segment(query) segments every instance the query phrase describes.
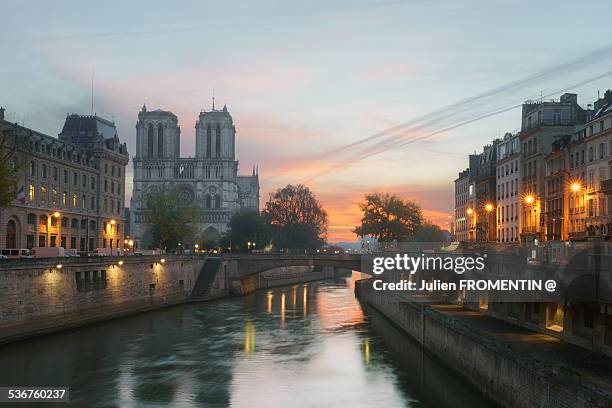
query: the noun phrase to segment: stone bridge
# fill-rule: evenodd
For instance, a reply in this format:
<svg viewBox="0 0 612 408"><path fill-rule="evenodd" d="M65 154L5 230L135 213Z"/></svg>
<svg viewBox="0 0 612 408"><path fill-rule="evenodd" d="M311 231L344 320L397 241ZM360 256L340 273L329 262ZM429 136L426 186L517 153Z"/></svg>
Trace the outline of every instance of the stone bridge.
<svg viewBox="0 0 612 408"><path fill-rule="evenodd" d="M226 265L231 277L236 278L241 278L257 274L265 271L283 267L302 266L339 268L354 270L366 273L371 272L366 270L362 270L364 265L369 265L369 262L362 262L362 255L354 254L312 254L308 255L292 254L237 254L233 255L227 255L222 258L222 263Z"/></svg>

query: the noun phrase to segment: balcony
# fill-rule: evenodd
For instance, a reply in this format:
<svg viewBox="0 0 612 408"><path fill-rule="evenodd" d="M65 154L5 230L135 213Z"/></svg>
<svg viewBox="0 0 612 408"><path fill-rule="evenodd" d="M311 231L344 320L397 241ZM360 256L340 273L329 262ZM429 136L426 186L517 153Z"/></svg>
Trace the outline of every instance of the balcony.
<svg viewBox="0 0 612 408"><path fill-rule="evenodd" d="M230 218L230 214L228 210L222 209L205 209L203 212L203 222L208 223L225 223L229 222Z"/></svg>
<svg viewBox="0 0 612 408"><path fill-rule="evenodd" d="M601 181L601 191L604 192L612 192L612 178L610 179L609 179Z"/></svg>

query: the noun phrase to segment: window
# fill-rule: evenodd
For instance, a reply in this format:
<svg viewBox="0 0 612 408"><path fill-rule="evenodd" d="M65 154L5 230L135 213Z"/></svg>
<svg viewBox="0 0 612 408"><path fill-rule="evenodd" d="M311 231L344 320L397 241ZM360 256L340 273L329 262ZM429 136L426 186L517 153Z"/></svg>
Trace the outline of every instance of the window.
<svg viewBox="0 0 612 408"><path fill-rule="evenodd" d="M64 206L64 208L67 204L67 192L64 191L62 194L62 206Z"/></svg>
<svg viewBox="0 0 612 408"><path fill-rule="evenodd" d="M42 225L47 225L48 219L46 215L40 215L39 218L39 224Z"/></svg>
<svg viewBox="0 0 612 408"><path fill-rule="evenodd" d="M212 137L212 133L211 129L210 124L207 125L206 142L206 156L207 158L211 158L211 153Z"/></svg>
<svg viewBox="0 0 612 408"><path fill-rule="evenodd" d="M40 191L41 195L40 200L42 203L46 203L47 201L47 191L46 187L42 186L41 185Z"/></svg>
<svg viewBox="0 0 612 408"><path fill-rule="evenodd" d="M83 175L82 178L82 186L84 189L87 185L87 175Z"/></svg>
<svg viewBox="0 0 612 408"><path fill-rule="evenodd" d="M67 170L63 170L63 175L64 183L68 183L68 172Z"/></svg>
<svg viewBox="0 0 612 408"><path fill-rule="evenodd" d="M58 177L58 169L57 167L53 167L53 177L54 181L57 181Z"/></svg>
<svg viewBox="0 0 612 408"><path fill-rule="evenodd" d="M94 190L95 188L95 177L92 176L90 180L91 184L91 189Z"/></svg>
<svg viewBox="0 0 612 408"><path fill-rule="evenodd" d="M153 157L154 141L154 134L153 125L149 124L148 130L147 143L147 152L149 157ZM107 168L105 165L105 173L107 173Z"/></svg>
<svg viewBox="0 0 612 408"><path fill-rule="evenodd" d="M73 193L72 200L72 204L73 208L77 208L78 204L77 194L75 193Z"/></svg>
<svg viewBox="0 0 612 408"><path fill-rule="evenodd" d="M28 225L35 225L36 221L36 215L32 213L29 213L27 216L27 221Z"/></svg>
<svg viewBox="0 0 612 408"><path fill-rule="evenodd" d="M220 125L217 125L216 130L216 149L215 147L216 153L216 158L220 158L221 156L221 132Z"/></svg>
<svg viewBox="0 0 612 408"><path fill-rule="evenodd" d="M52 205L56 206L57 204L58 197L58 193L56 189L52 189Z"/></svg>
<svg viewBox="0 0 612 408"><path fill-rule="evenodd" d="M32 161L30 163L30 176L34 177L36 173L35 172L35 163L36 162Z"/></svg>
<svg viewBox="0 0 612 408"><path fill-rule="evenodd" d="M164 153L164 142L163 127L161 123L158 126L158 155L159 157L163 157Z"/></svg>
<svg viewBox="0 0 612 408"><path fill-rule="evenodd" d="M28 195L29 201L33 202L35 199L35 189L34 185L30 184L29 187L28 191Z"/></svg>

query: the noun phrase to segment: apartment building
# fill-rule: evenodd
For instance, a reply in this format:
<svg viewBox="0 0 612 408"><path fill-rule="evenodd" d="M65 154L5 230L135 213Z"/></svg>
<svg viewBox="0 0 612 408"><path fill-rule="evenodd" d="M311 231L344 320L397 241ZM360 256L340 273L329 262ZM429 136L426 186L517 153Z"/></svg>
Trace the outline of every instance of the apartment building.
<svg viewBox="0 0 612 408"><path fill-rule="evenodd" d="M458 178L454 181L455 189L454 236L454 241L469 241L467 214L467 210L469 207L469 189L470 185L469 172L469 168L468 168L459 173Z"/></svg>
<svg viewBox="0 0 612 408"><path fill-rule="evenodd" d="M574 134L579 126L590 119L590 111L584 109L577 104L577 94L566 93L562 95L558 101L553 100L527 101L522 106L522 123L520 136L521 144L521 186L520 219L521 226L520 237L523 242L531 242L545 239L545 228L546 222L545 211L546 179L546 162L545 157L552 152L553 143L562 136Z"/></svg>
<svg viewBox="0 0 612 408"><path fill-rule="evenodd" d="M9 206L0 210L0 248L61 247L85 252L104 247L115 248L122 246L125 222L123 215L124 204L125 168L129 159L126 144L120 143L114 123L97 116L68 115L58 139L4 119L4 110L0 108L0 126L7 140L12 141L17 149L11 163L17 168L16 177L17 191L14 199Z"/></svg>
<svg viewBox="0 0 612 408"><path fill-rule="evenodd" d="M520 220L519 214L520 200L520 136L517 134L507 133L497 146L496 183L496 236L497 242L519 242Z"/></svg>

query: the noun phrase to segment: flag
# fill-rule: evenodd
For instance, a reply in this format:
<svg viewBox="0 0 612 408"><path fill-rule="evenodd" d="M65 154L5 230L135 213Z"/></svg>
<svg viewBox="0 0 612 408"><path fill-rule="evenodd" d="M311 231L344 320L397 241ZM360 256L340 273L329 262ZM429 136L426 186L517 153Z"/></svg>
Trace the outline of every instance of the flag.
<svg viewBox="0 0 612 408"><path fill-rule="evenodd" d="M24 186L21 186L17 192L16 197L23 205L25 202L26 194Z"/></svg>

